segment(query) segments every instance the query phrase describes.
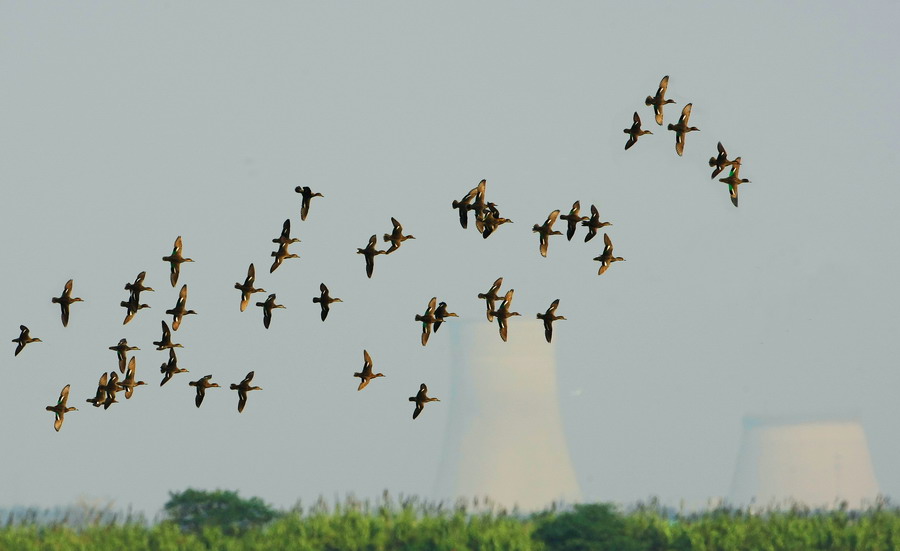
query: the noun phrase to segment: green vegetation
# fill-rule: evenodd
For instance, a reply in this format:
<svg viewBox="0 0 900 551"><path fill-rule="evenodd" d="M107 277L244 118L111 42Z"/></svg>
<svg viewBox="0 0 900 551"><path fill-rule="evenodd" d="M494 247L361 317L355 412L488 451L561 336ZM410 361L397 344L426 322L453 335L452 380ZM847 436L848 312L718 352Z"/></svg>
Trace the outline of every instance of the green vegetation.
<svg viewBox="0 0 900 551"><path fill-rule="evenodd" d="M387 495L374 503L350 498L331 506L321 499L306 511L299 505L290 511L278 512L257 498L241 499L236 492L188 490L171 494L161 522L149 524L142 517L115 515L109 508L87 511L84 506L52 511L18 511L5 514L5 524L0 516L0 550L43 551L79 549L145 551L242 550L313 551L449 550L619 551L801 551L832 550L879 551L900 548L900 510L882 502L867 510L814 511L800 507L756 513L741 509L720 508L691 515L678 515L653 503L623 513L610 504L587 504L529 515L506 511L490 503L460 502L450 506L402 496L397 502Z"/></svg>

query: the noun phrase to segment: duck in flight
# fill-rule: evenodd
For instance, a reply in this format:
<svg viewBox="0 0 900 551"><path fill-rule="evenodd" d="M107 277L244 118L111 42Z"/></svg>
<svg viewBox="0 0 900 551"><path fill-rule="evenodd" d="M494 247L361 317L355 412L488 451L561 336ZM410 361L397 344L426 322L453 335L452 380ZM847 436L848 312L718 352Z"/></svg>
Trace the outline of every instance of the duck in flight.
<svg viewBox="0 0 900 551"><path fill-rule="evenodd" d="M385 251L385 254L390 254L397 250L403 242L409 239L415 239L414 235L403 235L403 227L395 218L391 217L391 220L393 227L391 234L384 234L383 241L391 243L390 247Z"/></svg>
<svg viewBox="0 0 900 551"><path fill-rule="evenodd" d="M174 308L165 311L165 313L173 316L173 320L172 329L177 331L182 321L184 315L195 314L197 313L193 310L186 309L186 303L188 296L188 288L186 284L181 287L178 299Z"/></svg>
<svg viewBox="0 0 900 551"><path fill-rule="evenodd" d="M296 186L294 192L302 194L301 215L301 220L306 220L309 211L311 199L314 197L325 197L320 193L315 193L307 186Z"/></svg>
<svg viewBox="0 0 900 551"><path fill-rule="evenodd" d="M139 301L139 294L131 293L128 300L120 302L120 306L126 308L126 315L123 321L123 325L124 325L130 322L139 310L151 307L147 304L141 304Z"/></svg>
<svg viewBox="0 0 900 551"><path fill-rule="evenodd" d="M182 344L172 343L171 337L171 333L165 321L162 321L162 336L160 341L153 341L152 345L153 344L157 346L157 350L171 349L177 347L182 349Z"/></svg>
<svg viewBox="0 0 900 551"><path fill-rule="evenodd" d="M603 251L600 256L594 258L593 260L601 262L601 265L598 272L598 275L602 275L613 262L626 260L621 257L613 257L613 245L607 233L604 233L604 240L605 246Z"/></svg>
<svg viewBox="0 0 900 551"><path fill-rule="evenodd" d="M230 390L237 390L239 399L238 402L238 411L242 413L247 401L247 392L255 390L262 390L262 388L257 386L249 386L254 376L254 371L250 371L240 383L230 385Z"/></svg>
<svg viewBox="0 0 900 551"><path fill-rule="evenodd" d="M750 183L750 179L741 179L739 176L741 165L741 157L737 157L733 162L730 173L728 177L719 179L720 182L728 184L731 200L734 206L738 208L738 186L743 183Z"/></svg>
<svg viewBox="0 0 900 551"><path fill-rule="evenodd" d="M54 297L51 299L52 303L56 303L60 305L61 311L61 318L63 326L66 327L68 323L70 314L70 304L77 302L83 302L83 298L73 297L71 296L73 281L71 278L65 285L62 294L58 297Z"/></svg>
<svg viewBox="0 0 900 551"><path fill-rule="evenodd" d="M559 303L559 299L557 299L552 302L550 306L544 314L538 313L537 315L537 319L542 319L545 331L545 338L548 343L551 343L553 329L552 325L555 320L566 320L565 316L558 316L555 314Z"/></svg>
<svg viewBox="0 0 900 551"><path fill-rule="evenodd" d="M493 322L493 313L495 310L495 302L499 297L498 293L503 281L502 277L495 280L487 293L479 293L477 298L486 300L486 314L489 322Z"/></svg>
<svg viewBox="0 0 900 551"><path fill-rule="evenodd" d="M107 347L111 350L117 352L118 365L120 373L125 373L127 360L126 355L127 352L137 350L141 348L129 346L125 337L119 340L118 345Z"/></svg>
<svg viewBox="0 0 900 551"><path fill-rule="evenodd" d="M67 401L69 396L70 386L68 383L62 390L60 394L56 405L50 406L46 406L46 410L55 413L54 429L58 432L60 430L63 423L65 414L72 411L77 411L77 408L73 407L67 407Z"/></svg>
<svg viewBox="0 0 900 551"><path fill-rule="evenodd" d="M16 356L22 351L27 344L34 342L42 342L40 338L34 338L30 336L29 328L23 325L20 325L20 334L18 338L12 340L12 342L18 343L14 354Z"/></svg>
<svg viewBox="0 0 900 551"><path fill-rule="evenodd" d="M588 242L596 235L598 230L604 227L612 224L608 222L604 222L600 220L599 212L595 205L591 204L591 216L587 221L583 221L581 225L588 228L588 232L583 242Z"/></svg>
<svg viewBox="0 0 900 551"><path fill-rule="evenodd" d="M367 386L372 379L385 376L381 373L377 373L373 374L373 362L368 352L364 349L364 365L362 371L353 374L354 377L360 378L361 381L358 387L358 391L360 391Z"/></svg>
<svg viewBox="0 0 900 551"><path fill-rule="evenodd" d="M200 407L205 396L206 389L211 388L220 388L219 384L210 382L212 374L205 376L196 381L189 381L190 386L196 387L196 391L195 404L198 409Z"/></svg>
<svg viewBox="0 0 900 551"><path fill-rule="evenodd" d="M501 339L505 342L507 342L508 327L508 318L522 315L519 313L510 311L511 304L514 294L514 289L509 289L500 305L492 314L496 318L498 322Z"/></svg>
<svg viewBox="0 0 900 551"><path fill-rule="evenodd" d="M688 132L700 130L696 127L688 126L692 108L692 104L688 103L684 108L677 124L670 124L667 126L668 130L676 132L676 141L675 148L678 155L682 157L685 141L685 137Z"/></svg>
<svg viewBox="0 0 900 551"><path fill-rule="evenodd" d="M561 232L552 230L552 227L561 211L557 209L550 213L543 225L533 224L533 232L539 234L539 249L542 256L546 257L547 255L549 236L554 235L561 235Z"/></svg>
<svg viewBox="0 0 900 551"><path fill-rule="evenodd" d="M645 100L645 105L649 106L653 106L656 121L658 125L663 125L663 107L665 104L676 103L670 99L665 99L669 77L668 74L661 79L655 96L648 96Z"/></svg>
<svg viewBox="0 0 900 551"><path fill-rule="evenodd" d="M272 310L278 308L287 308L283 305L276 304L276 294L269 294L267 298L264 302L257 302L256 306L263 308L263 319L264 327L268 330L272 319Z"/></svg>
<svg viewBox="0 0 900 551"><path fill-rule="evenodd" d="M448 311L446 302L439 302L438 306L434 312L434 316L435 320L433 324L433 329L435 333L439 330L439 328L444 321L448 317L458 317L457 313L453 313Z"/></svg>
<svg viewBox="0 0 900 551"><path fill-rule="evenodd" d="M338 298L334 298L330 296L327 286L322 282L320 285L320 296L312 299L312 303L319 303L321 310L321 320L324 322L327 317L330 310L330 304L337 302L342 302L342 299Z"/></svg>
<svg viewBox="0 0 900 551"><path fill-rule="evenodd" d="M409 402L415 402L415 408L412 417L414 420L419 416L423 409L425 404L430 402L441 401L437 398L429 397L427 395L428 390L425 383L421 383L417 395L413 397L409 397Z"/></svg>
<svg viewBox="0 0 900 551"><path fill-rule="evenodd" d="M135 387L145 385L147 384L143 381L136 381L136 358L132 357L128 364L125 377L117 386L119 390L124 391L126 399L130 399L133 394Z"/></svg>
<svg viewBox="0 0 900 551"><path fill-rule="evenodd" d="M243 284L237 283L234 284L234 288L241 291L241 297L240 310L241 312L245 311L250 299L251 295L258 292L265 292L265 290L260 288L258 289L253 287L255 280L255 268L253 262L249 266L247 276Z"/></svg>
<svg viewBox="0 0 900 551"><path fill-rule="evenodd" d="M366 247L357 249L357 254L361 254L365 255L366 269L367 278L371 278L374 270L374 258L378 255L387 253L385 251L376 249L377 240L377 236L373 234L370 238Z"/></svg>
<svg viewBox="0 0 900 551"><path fill-rule="evenodd" d="M567 221L567 240L570 241L574 235L579 222L583 223L589 219L589 217L580 215L580 201L575 201L572 206L569 213L566 215L561 215L560 218Z"/></svg>
<svg viewBox="0 0 900 551"><path fill-rule="evenodd" d="M437 301L435 296L428 303L427 309L423 315L416 314L415 321L418 321L422 323L422 329L421 342L422 346L426 346L432 329L432 325L438 320L435 316L436 306Z"/></svg>
<svg viewBox="0 0 900 551"><path fill-rule="evenodd" d="M164 376L159 385L162 386L170 380L175 374L188 372L188 370L179 367L177 358L174 349L169 349L169 358L167 362L161 364L160 371Z"/></svg>
<svg viewBox="0 0 900 551"><path fill-rule="evenodd" d="M711 179L714 179L718 175L728 166L733 166L734 162L727 159L727 152L721 142L717 142L717 156L709 158L709 166L714 168L711 174Z"/></svg>
<svg viewBox="0 0 900 551"><path fill-rule="evenodd" d="M106 399L106 391L108 380L108 373L104 372L101 376L99 380L97 390L94 398L90 398L85 401L91 404L95 407L99 407L103 405Z"/></svg>
<svg viewBox="0 0 900 551"><path fill-rule="evenodd" d="M183 257L182 252L182 240L181 236L178 236L174 243L173 249L171 254L162 258L163 261L169 262L170 266L170 281L173 288L176 286L180 272L180 265L185 262L194 262L192 259Z"/></svg>
<svg viewBox="0 0 900 551"><path fill-rule="evenodd" d="M646 134L652 134L651 131L641 129L641 120L636 110L633 115L633 125L628 129L623 129L624 133L629 134L629 138L626 143L624 149L627 150L637 143L639 137Z"/></svg>

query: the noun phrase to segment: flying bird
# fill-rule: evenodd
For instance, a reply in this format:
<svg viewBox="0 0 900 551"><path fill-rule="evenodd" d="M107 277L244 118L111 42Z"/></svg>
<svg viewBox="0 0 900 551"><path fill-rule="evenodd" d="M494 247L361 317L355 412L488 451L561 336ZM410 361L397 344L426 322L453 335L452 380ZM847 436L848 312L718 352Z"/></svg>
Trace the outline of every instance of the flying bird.
<svg viewBox="0 0 900 551"><path fill-rule="evenodd" d="M196 407L200 407L205 396L206 389L211 388L217 388L221 386L219 384L209 382L212 376L211 374L203 377L196 381L190 381L188 385L196 387L196 392L195 403Z"/></svg>
<svg viewBox="0 0 900 551"><path fill-rule="evenodd" d="M94 407L98 407L102 406L106 399L106 391L108 380L108 373L104 372L101 376L99 380L97 390L94 398L90 398L85 401L91 403Z"/></svg>
<svg viewBox="0 0 900 551"><path fill-rule="evenodd" d="M177 331L182 321L183 316L197 313L193 310L186 309L186 303L188 296L188 288L186 284L182 286L182 287L179 293L179 297L174 308L165 311L165 313L173 316L173 320L172 329Z"/></svg>
<svg viewBox="0 0 900 551"><path fill-rule="evenodd" d="M641 129L641 120L636 110L633 115L633 123L630 129L624 129L623 132L629 134L629 138L626 143L624 149L627 150L637 143L639 137L646 134L652 134L651 131Z"/></svg>
<svg viewBox="0 0 900 551"><path fill-rule="evenodd" d="M127 339L123 338L119 340L118 345L107 347L111 350L117 352L118 365L120 373L125 373L127 360L126 356L126 352L136 350L140 350L138 347L128 346Z"/></svg>
<svg viewBox="0 0 900 551"><path fill-rule="evenodd" d="M476 195L478 192L478 187L476 187L471 189L460 201L454 200L452 202L452 208L458 211L460 224L464 230L467 228L468 220L468 214L469 208Z"/></svg>
<svg viewBox="0 0 900 551"><path fill-rule="evenodd" d="M254 376L254 371L250 371L242 381L238 384L230 384L230 390L237 390L239 399L238 404L238 411L242 413L247 401L247 392L254 390L262 390L262 388L257 386L249 386Z"/></svg>
<svg viewBox="0 0 900 551"><path fill-rule="evenodd" d="M436 297L432 297L424 314L415 316L415 321L418 321L422 323L422 329L421 342L422 346L425 346L431 333L432 326L437 320L434 314L436 310L436 304L437 302Z"/></svg>
<svg viewBox="0 0 900 551"><path fill-rule="evenodd" d="M557 299L552 302L550 306L544 314L538 313L536 316L538 320L542 318L545 332L545 338L548 343L551 343L553 329L552 327L552 323L557 320L566 320L565 316L556 316L555 314L559 303L559 299Z"/></svg>
<svg viewBox="0 0 900 551"><path fill-rule="evenodd" d="M590 219L581 223L581 225L588 228L588 232L583 242L588 242L597 234L597 230L612 224L608 222L601 222L599 212L595 205L591 204L591 215Z"/></svg>
<svg viewBox="0 0 900 551"><path fill-rule="evenodd" d="M78 410L74 407L66 407L70 389L70 385L67 384L62 390L59 396L57 404L53 406L46 406L45 410L50 411L55 413L54 429L58 432L59 431L64 421L64 415L69 412Z"/></svg>
<svg viewBox="0 0 900 551"><path fill-rule="evenodd" d="M136 375L136 358L132 356L127 367L125 378L117 384L118 389L125 392L126 399L130 399L133 394L135 387L145 385L147 384L143 381L135 381Z"/></svg>
<svg viewBox="0 0 900 551"><path fill-rule="evenodd" d="M342 299L338 298L332 298L329 293L328 289L324 283L320 283L320 290L321 293L319 297L314 297L312 300L313 303L319 303L321 308L321 320L324 322L327 317L330 310L330 304L336 302L342 302Z"/></svg>
<svg viewBox="0 0 900 551"><path fill-rule="evenodd" d="M139 294L132 292L127 301L121 301L119 306L126 308L126 316L123 321L123 325L124 325L130 322L139 310L146 308L150 308L150 306L146 304L141 304L139 301Z"/></svg>
<svg viewBox="0 0 900 551"><path fill-rule="evenodd" d="M487 293L479 293L477 298L486 300L486 313L488 321L493 322L493 312L495 309L495 302L499 297L498 292L504 278L500 277L495 280Z"/></svg>
<svg viewBox="0 0 900 551"><path fill-rule="evenodd" d="M83 302L83 299L76 297L71 297L73 283L72 279L68 280L60 297L54 297L51 299L52 303L56 303L60 305L61 311L61 318L63 326L67 328L70 312L70 304L77 302Z"/></svg>
<svg viewBox="0 0 900 551"><path fill-rule="evenodd" d="M182 240L181 236L178 236L174 243L173 249L171 254L162 258L163 261L169 262L170 266L170 281L173 288L176 286L180 272L180 265L185 262L194 262L192 259L183 257L182 252Z"/></svg>
<svg viewBox="0 0 900 551"><path fill-rule="evenodd" d="M412 418L416 419L422 411L425 404L429 402L440 401L438 398L427 397L428 390L426 385L422 383L416 396L412 397L409 397L409 401L415 402L415 407Z"/></svg>
<svg viewBox="0 0 900 551"><path fill-rule="evenodd" d="M271 267L270 268L270 273L273 273L282 263L286 259L295 258L299 258L299 255L291 253L290 254L288 249L289 245L287 244L281 244L276 251L271 252L271 256L275 258Z"/></svg>
<svg viewBox="0 0 900 551"><path fill-rule="evenodd" d="M439 328L444 321L448 317L458 317L457 313L448 312L446 302L440 302L438 306L434 312L434 316L435 320L433 324L433 329L435 333L439 330Z"/></svg>
<svg viewBox="0 0 900 551"><path fill-rule="evenodd" d="M291 228L290 219L286 219L283 224L282 231L279 237L272 240L272 242L282 245L289 245L295 243L301 242L300 238L290 238L290 232Z"/></svg>
<svg viewBox="0 0 900 551"><path fill-rule="evenodd" d="M181 348L183 346L180 344L172 343L171 338L171 333L165 321L162 321L162 336L160 341L153 341L152 344L157 345L157 350L171 349L177 347Z"/></svg>
<svg viewBox="0 0 900 551"><path fill-rule="evenodd" d="M314 197L325 197L320 193L315 193L307 186L295 186L295 192L302 194L301 215L301 220L306 220L309 211L311 199Z"/></svg>
<svg viewBox="0 0 900 551"><path fill-rule="evenodd" d="M234 288L241 291L241 297L240 310L243 312L246 308L253 293L262 292L266 291L263 289L258 289L253 287L255 280L255 268L253 262L249 266L247 276L243 284L235 283Z"/></svg>
<svg viewBox="0 0 900 551"><path fill-rule="evenodd" d="M663 105L676 102L670 99L665 99L665 95L667 88L669 77L667 74L661 80L655 96L648 96L645 100L645 105L649 106L653 106L656 121L658 125L663 125Z"/></svg>
<svg viewBox="0 0 900 551"><path fill-rule="evenodd" d="M688 125L693 104L689 103L684 108L677 124L670 124L667 126L668 130L676 132L676 141L675 148L678 155L682 157L683 153L686 133L693 131L699 131L698 127L689 127Z"/></svg>
<svg viewBox="0 0 900 551"><path fill-rule="evenodd" d="M360 391L367 386L372 379L385 376L381 373L377 373L373 374L373 362L368 352L364 349L364 365L361 372L354 373L353 376L362 379L358 387L358 391Z"/></svg>
<svg viewBox="0 0 900 551"><path fill-rule="evenodd" d="M118 377L118 373L114 371L110 371L105 392L106 390L106 398L103 403L104 410L108 409L113 403L118 403L116 399L117 391L119 390Z"/></svg>
<svg viewBox="0 0 900 551"><path fill-rule="evenodd" d="M381 254L385 254L385 251L376 249L377 240L377 236L373 234L370 238L366 247L357 249L357 254L362 254L365 256L366 266L366 273L368 278L371 278L374 270L374 257Z"/></svg>
<svg viewBox="0 0 900 551"><path fill-rule="evenodd" d="M721 142L717 142L717 156L709 158L709 166L714 168L711 174L711 179L714 179L718 175L728 166L733 166L734 161L728 160L726 151Z"/></svg>
<svg viewBox="0 0 900 551"><path fill-rule="evenodd" d="M492 314L496 318L498 322L501 339L505 342L507 341L508 325L508 318L515 316L520 316L521 314L517 312L510 312L511 303L514 295L514 289L509 289L500 305Z"/></svg>
<svg viewBox="0 0 900 551"><path fill-rule="evenodd" d="M267 330L270 325L272 317L272 310L278 308L285 308L284 305L275 304L276 294L273 293L269 295L264 302L257 302L256 306L263 308L263 320L264 326Z"/></svg>
<svg viewBox="0 0 900 551"><path fill-rule="evenodd" d="M603 251L600 256L594 258L593 260L601 262L601 265L598 272L598 275L602 275L613 262L626 260L621 257L613 257L613 245L607 233L604 233L604 238L605 246Z"/></svg>
<svg viewBox="0 0 900 551"><path fill-rule="evenodd" d="M728 177L719 179L720 182L728 184L731 200L734 206L738 207L738 186L743 183L750 183L750 179L741 179L739 176L741 165L741 157L737 157L733 162L730 173Z"/></svg>
<svg viewBox="0 0 900 551"><path fill-rule="evenodd" d="M146 286L143 283L146 276L146 272L142 270L136 277L134 283L126 283L124 289L130 291L131 295L136 297L138 297L134 299L138 301L140 293L145 291L154 292L154 289Z"/></svg>
<svg viewBox="0 0 900 551"><path fill-rule="evenodd" d="M20 336L12 341L18 343L14 355L16 356L22 351L27 344L34 342L42 342L40 338L34 338L30 337L30 332L28 328L24 325L20 325Z"/></svg>
<svg viewBox="0 0 900 551"><path fill-rule="evenodd" d="M170 380L175 374L188 372L188 370L179 367L177 357L174 350L170 348L168 361L160 365L160 371L164 376L159 385L162 386Z"/></svg>
<svg viewBox="0 0 900 551"><path fill-rule="evenodd" d="M403 242L409 239L415 239L414 235L403 235L403 229L401 224L396 219L392 217L391 220L393 227L391 234L384 234L383 239L386 242L390 242L391 246L385 251L385 254L390 254L399 248L402 243Z"/></svg>
<svg viewBox="0 0 900 551"><path fill-rule="evenodd" d="M542 225L534 224L532 232L539 234L539 238L540 244L539 249L542 256L546 258L547 254L549 236L554 235L561 235L561 232L552 230L552 227L560 213L559 208L550 213L547 219Z"/></svg>
<svg viewBox="0 0 900 551"><path fill-rule="evenodd" d="M574 235L579 222L583 223L585 221L589 220L589 217L580 215L580 201L575 201L572 206L569 213L565 215L561 215L560 218L567 221L567 240L570 241Z"/></svg>

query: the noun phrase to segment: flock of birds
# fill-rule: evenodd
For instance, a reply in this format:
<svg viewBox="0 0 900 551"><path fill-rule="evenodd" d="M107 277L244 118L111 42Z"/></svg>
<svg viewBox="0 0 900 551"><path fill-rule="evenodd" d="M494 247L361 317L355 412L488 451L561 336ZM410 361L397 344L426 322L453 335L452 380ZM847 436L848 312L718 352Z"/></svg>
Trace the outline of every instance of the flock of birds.
<svg viewBox="0 0 900 551"><path fill-rule="evenodd" d="M132 346L124 338L109 349L117 353L118 369L101 374L94 397L85 400L95 407L107 409L116 402L119 391L129 400L137 387L147 384L136 379L136 359L126 354L140 348ZM477 229L485 240L501 226L513 221L502 216L496 203L486 200L486 180L482 180L451 207L458 212L460 226L467 230L471 212ZM591 216L580 215L580 201L575 201L568 214L560 216L560 209L552 211L542 224L534 224L532 230L539 238L539 253L547 257L550 236L563 234L553 228L558 218L567 222L566 238L571 241L580 226L588 229L583 242L591 241L601 229L612 224L601 220L597 206L591 205ZM172 316L171 332L165 320L161 322L162 334L159 341L152 342L158 351L168 350L168 361L160 366L162 387L177 374L188 371L179 367L175 349L183 346L172 341L172 331L178 331L185 316L197 313L187 308L188 288L186 284L181 287L175 306L164 313ZM509 318L522 315L511 310L515 290L500 291L503 281L502 277L495 280L487 292L476 295L485 302L487 321L497 321L501 340L507 342ZM372 278L376 256L394 254L413 235L404 235L402 224L392 217L392 231L383 235L383 241L391 245L385 250L378 250L377 234L373 234L364 248L358 248L356 253L364 256L367 277ZM447 304L432 296L423 314L416 314L414 320L421 323L421 345L426 346L432 332L436 333L448 317L459 317L448 309ZM729 160L725 149L719 141L717 155L709 160L713 179L730 165L730 176L719 181L728 184L732 203L738 206L738 185L750 181L739 177L741 157ZM134 281L124 284L130 296L119 304L127 311L122 325L129 323L139 311L150 306L141 302L141 293L155 291L144 284L146 272L140 272ZM289 252L289 246L301 240L291 237L291 222L288 218L283 224L280 236L272 240L279 247L270 255L274 258L270 273L279 268L285 260L299 257ZM182 255L182 237L177 236L171 253L161 259L169 265L171 287L177 286L182 264L194 261ZM675 149L679 156L683 155L686 134L699 128L688 126L693 104L688 103L683 109L678 124L668 124L668 129L676 133ZM665 98L669 76L664 76L654 96L647 96L645 104L653 107L656 123L663 125L663 107L675 101ZM234 287L241 292L240 311L245 311L253 294L267 291L255 287L255 266L251 263L243 283L235 283ZM52 303L59 304L63 327L69 326L71 305L83 300L72 296L73 282L70 278L59 297L52 297ZM78 409L67 405L70 389L68 383L61 391L57 403L45 408L55 414L54 429L59 432L67 413ZM613 245L608 233L603 233L604 249L594 260L601 263L597 275L602 275L614 262L626 260L613 254ZM545 312L536 315L543 323L546 342L552 342L553 322L567 319L556 314L559 302L556 298ZM238 393L238 412L244 411L249 391L263 389L251 385L255 371L249 371L242 381L229 386ZM374 379L385 375L373 372L373 360L365 349L363 369L352 376L360 379L358 391L362 390ZM326 320L332 304L343 301L332 296L327 286L322 282L319 296L311 299L321 307L321 320ZM286 307L276 303L276 294L271 292L265 300L254 304L262 309L264 328L270 327L274 310ZM195 406L200 408L208 388L219 388L219 384L211 381L212 374L188 383L196 389ZM412 416L416 420L427 403L440 400L429 396L426 384L422 382L416 395L408 399L416 404ZM300 219L306 221L312 198L324 196L305 186L297 186L294 191L302 196ZM623 131L630 135L624 149L632 148L640 136L653 133L642 129L639 114L634 112L632 127ZM28 344L43 341L30 335L29 328L21 324L15 352L16 357Z"/></svg>

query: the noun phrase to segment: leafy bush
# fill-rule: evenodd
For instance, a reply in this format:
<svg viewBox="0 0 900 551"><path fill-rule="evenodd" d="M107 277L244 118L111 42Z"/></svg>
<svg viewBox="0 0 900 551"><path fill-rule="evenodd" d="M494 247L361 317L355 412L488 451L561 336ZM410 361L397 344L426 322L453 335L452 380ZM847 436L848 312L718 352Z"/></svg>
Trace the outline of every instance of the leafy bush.
<svg viewBox="0 0 900 551"><path fill-rule="evenodd" d="M279 513L257 497L247 499L241 498L236 491L217 490L212 492L190 489L180 492L170 492L170 498L164 506L164 513L167 519L174 522L185 532L200 534L206 528L218 528L223 534L232 535L241 533L250 528L261 526L278 517Z"/></svg>

